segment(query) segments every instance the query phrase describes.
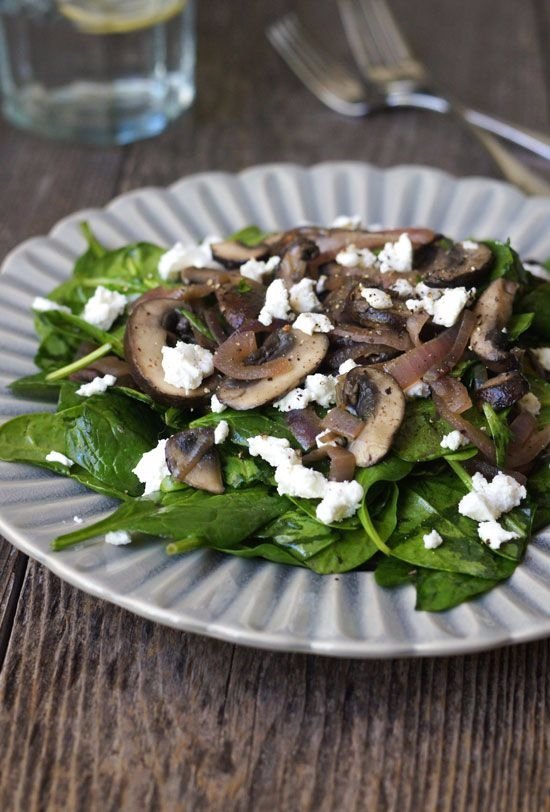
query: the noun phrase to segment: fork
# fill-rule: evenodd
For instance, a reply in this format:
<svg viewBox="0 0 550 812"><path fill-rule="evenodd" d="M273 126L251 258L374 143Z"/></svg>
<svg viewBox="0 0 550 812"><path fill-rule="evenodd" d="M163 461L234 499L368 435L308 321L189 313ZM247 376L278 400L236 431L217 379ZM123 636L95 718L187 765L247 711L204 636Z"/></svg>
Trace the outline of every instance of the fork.
<svg viewBox="0 0 550 812"><path fill-rule="evenodd" d="M267 28L266 33L271 44L294 73L317 98L330 108L343 115L361 117L391 107L419 107L443 113L449 112L450 104L440 97L419 91L411 92L402 86L399 93L395 88L390 98L370 83L366 85L345 67L332 59L312 40L295 13L290 13ZM514 159L515 172L512 181L531 194L550 194L550 186L535 176ZM529 180L529 189L522 181L526 175ZM495 149L500 149L499 145L495 143ZM507 177L511 179L511 174L507 171Z"/></svg>
<svg viewBox="0 0 550 812"><path fill-rule="evenodd" d="M476 123L477 111L470 111L455 100L435 89L424 65L414 56L398 26L385 0L337 0L345 32L358 68L367 82L373 84L385 96L389 106L401 106L404 101L414 102L416 94L422 95L421 106L425 106L427 96L446 105L446 111L452 113L461 119L489 153L505 177L528 194L550 195L550 185L530 171L505 149L493 136L481 131Z"/></svg>

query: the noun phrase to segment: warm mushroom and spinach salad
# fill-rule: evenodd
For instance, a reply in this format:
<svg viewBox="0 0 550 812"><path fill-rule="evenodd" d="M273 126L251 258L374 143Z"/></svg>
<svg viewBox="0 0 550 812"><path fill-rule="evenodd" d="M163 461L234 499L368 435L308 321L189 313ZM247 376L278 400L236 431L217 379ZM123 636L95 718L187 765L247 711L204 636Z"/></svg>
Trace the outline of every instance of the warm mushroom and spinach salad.
<svg viewBox="0 0 550 812"><path fill-rule="evenodd" d="M35 360L40 372L11 384L18 397L57 398L57 410L18 416L0 428L0 459L41 465L122 502L110 516L88 527L76 515L74 530L52 541L55 551L97 536L112 544L138 543L145 535L163 539L169 555L202 548L308 568L321 575L370 568L381 586L416 585L418 609L444 610L494 587L513 573L533 532L550 522L550 469L545 453L550 437L550 273L541 264L522 262L510 245L492 240L455 242L426 228L364 229L355 218L340 218L329 227L306 226L269 234L252 225L226 239L208 237L201 244L164 247L139 243L108 251L83 224L89 248L76 262L72 277L32 305L40 344Z"/></svg>

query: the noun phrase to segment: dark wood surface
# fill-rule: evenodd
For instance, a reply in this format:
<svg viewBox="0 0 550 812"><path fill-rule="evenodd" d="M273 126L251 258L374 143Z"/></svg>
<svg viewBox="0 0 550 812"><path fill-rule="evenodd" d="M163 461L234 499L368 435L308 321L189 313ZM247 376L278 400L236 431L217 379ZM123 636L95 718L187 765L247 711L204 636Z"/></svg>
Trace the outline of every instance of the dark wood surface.
<svg viewBox="0 0 550 812"><path fill-rule="evenodd" d="M479 810L539 812L550 809L550 643L540 642L474 656L419 661L359 662L254 651L161 628L68 586L2 541L0 552L0 810L324 810ZM82 206L103 206L116 193L147 184L166 184L187 173L207 169L233 170L265 161L367 160L382 166L409 162L435 165L456 174L497 175L489 158L452 120L421 112L394 112L364 121L345 120L326 110L298 85L264 40L263 26L294 5L284 0L232 2L200 1L198 95L194 110L159 138L123 149L98 150L49 143L0 124L0 256L28 236L45 232L61 217ZM547 0L424 0L420 3L392 0L417 50L445 84L469 103L543 130L550 127L550 7ZM297 4L333 51L346 55L332 1L306 0ZM540 160L528 159L531 168L543 170Z"/></svg>

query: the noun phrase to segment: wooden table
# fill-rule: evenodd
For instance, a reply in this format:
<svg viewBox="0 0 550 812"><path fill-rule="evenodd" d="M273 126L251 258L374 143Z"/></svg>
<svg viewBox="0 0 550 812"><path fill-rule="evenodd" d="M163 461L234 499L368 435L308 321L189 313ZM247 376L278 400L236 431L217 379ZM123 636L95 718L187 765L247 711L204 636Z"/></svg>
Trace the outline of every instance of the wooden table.
<svg viewBox="0 0 550 812"><path fill-rule="evenodd" d="M550 810L550 645L547 641L461 658L362 662L260 652L162 628L79 592L1 541L0 572L0 810L16 810L308 810L496 810ZM423 112L395 112L367 120L345 120L326 110L297 83L264 40L263 27L292 5L284 0L232 2L200 2L198 96L195 109L160 138L122 149L95 150L46 142L0 125L0 256L28 236L46 232L59 218L82 206L101 206L119 192L149 184L165 184L191 172L209 169L233 170L266 161L294 161L308 164L327 159L359 159L383 166L409 162L436 165L455 174L496 175L491 161L469 134L446 118ZM543 130L550 126L550 7L547 0L461 0L425 0L420 4L391 0L419 53L450 88L471 104ZM331 1L305 0L299 5L332 49L346 53ZM538 159L529 160L532 169L543 169Z"/></svg>

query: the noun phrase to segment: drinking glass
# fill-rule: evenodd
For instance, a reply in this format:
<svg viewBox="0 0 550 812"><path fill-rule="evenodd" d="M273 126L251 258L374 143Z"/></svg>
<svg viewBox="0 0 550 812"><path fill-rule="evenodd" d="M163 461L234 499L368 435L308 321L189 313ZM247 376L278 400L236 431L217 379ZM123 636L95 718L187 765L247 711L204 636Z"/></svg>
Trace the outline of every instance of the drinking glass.
<svg viewBox="0 0 550 812"><path fill-rule="evenodd" d="M168 123L191 105L195 92L195 0L0 0L0 85L3 114L15 125L49 136L102 145L129 143L161 132Z"/></svg>

